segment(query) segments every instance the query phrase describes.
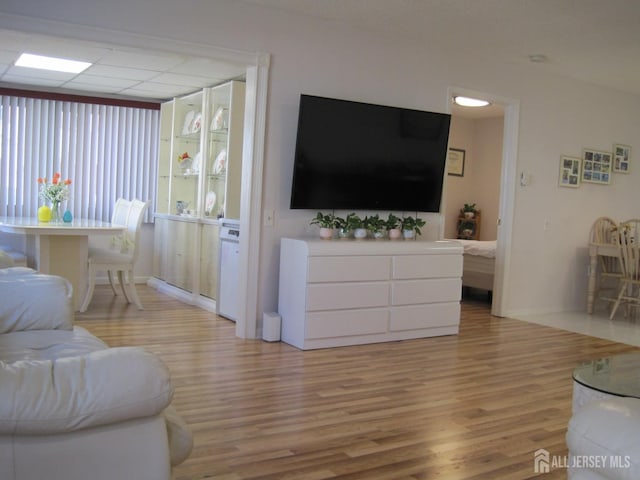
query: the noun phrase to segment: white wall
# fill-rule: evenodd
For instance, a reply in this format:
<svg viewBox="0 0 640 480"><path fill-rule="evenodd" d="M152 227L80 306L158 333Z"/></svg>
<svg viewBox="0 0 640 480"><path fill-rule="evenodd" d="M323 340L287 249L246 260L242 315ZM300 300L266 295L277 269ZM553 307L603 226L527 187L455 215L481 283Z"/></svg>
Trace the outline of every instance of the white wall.
<svg viewBox="0 0 640 480"><path fill-rule="evenodd" d="M465 57L465 52L446 52L446 45L420 45L409 39L361 31L319 19L308 19L281 12L264 10L237 2L198 0L186 4L167 0L112 0L108 2L81 0L4 0L0 11L125 31L156 37L158 48L182 40L241 50L271 52L263 201L264 208L275 210L275 225L262 231L258 312L277 309L278 251L279 237L304 234L311 231L307 225L312 212L288 210L299 93L306 93L436 111L446 111L448 88L455 86L520 100L517 170L531 172L532 183L526 187L516 186L514 227L511 251L511 268L506 279L511 288L507 308L509 314L584 309L586 284L586 247L590 223L600 214L622 219L638 215L640 168L633 167L629 175L615 175L611 186L588 185L575 189L557 187L559 155L565 154L579 155L584 146L608 151L614 142L629 144L638 152L637 133L640 129L640 98L549 74L544 65L515 60L507 64L498 64L489 55L482 59ZM92 33L76 27L68 35L91 39Z"/></svg>
<svg viewBox="0 0 640 480"><path fill-rule="evenodd" d="M497 236L497 221L498 217L504 121L502 117L478 119L471 119L454 116L451 121L449 148L465 150L465 165L462 177L451 175L445 177L446 186L445 195L445 223L444 238L457 238L457 222L460 210L465 203L474 204L481 212L480 240L495 240Z"/></svg>

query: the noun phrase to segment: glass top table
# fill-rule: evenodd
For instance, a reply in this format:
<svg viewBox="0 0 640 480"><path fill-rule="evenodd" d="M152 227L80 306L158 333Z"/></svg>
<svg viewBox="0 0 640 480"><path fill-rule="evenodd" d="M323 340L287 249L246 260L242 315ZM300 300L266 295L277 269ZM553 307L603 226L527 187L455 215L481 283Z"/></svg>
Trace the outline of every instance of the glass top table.
<svg viewBox="0 0 640 480"><path fill-rule="evenodd" d="M597 399L608 398L612 396L640 398L640 352L632 352L598 359L583 363L573 370L574 392L573 404L574 412L588 402Z"/></svg>

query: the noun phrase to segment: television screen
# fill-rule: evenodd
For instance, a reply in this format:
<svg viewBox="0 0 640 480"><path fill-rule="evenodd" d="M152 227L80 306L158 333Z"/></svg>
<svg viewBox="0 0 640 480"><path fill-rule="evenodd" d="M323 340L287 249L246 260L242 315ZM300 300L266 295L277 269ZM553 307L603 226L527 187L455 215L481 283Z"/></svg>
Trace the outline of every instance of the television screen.
<svg viewBox="0 0 640 480"><path fill-rule="evenodd" d="M291 209L337 209L439 212L446 164L450 118L449 114L423 111L305 95L301 95L300 102L291 199Z"/></svg>

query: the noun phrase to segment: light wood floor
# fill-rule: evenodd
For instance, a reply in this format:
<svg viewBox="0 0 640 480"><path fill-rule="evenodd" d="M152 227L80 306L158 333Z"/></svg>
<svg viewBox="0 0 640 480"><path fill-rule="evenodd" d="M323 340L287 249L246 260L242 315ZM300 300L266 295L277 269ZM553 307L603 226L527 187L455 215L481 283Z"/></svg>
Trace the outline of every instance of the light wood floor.
<svg viewBox="0 0 640 480"><path fill-rule="evenodd" d="M145 311L126 305L122 297L113 297L109 287L99 286L87 313L77 315L77 322L113 346L140 345L161 356L171 369L175 389L174 404L194 432L195 444L192 456L175 470L175 479L277 479L312 480L338 478L372 480L399 479L521 479L537 477L533 469L533 452L541 447L558 456L566 455L565 434L571 411L571 371L578 362L638 348L535 324L490 316L489 309L483 302L464 301L460 335L362 346L302 352L286 344L241 340L234 336L234 323L202 310L181 303L144 286L138 288ZM566 478L566 471L558 468L540 479Z"/></svg>

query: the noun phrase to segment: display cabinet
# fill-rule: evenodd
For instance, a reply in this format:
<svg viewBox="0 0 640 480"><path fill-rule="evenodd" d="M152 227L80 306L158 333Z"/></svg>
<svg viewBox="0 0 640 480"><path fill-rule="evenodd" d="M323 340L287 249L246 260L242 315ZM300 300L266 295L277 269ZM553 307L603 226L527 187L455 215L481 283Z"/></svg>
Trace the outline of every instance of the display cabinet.
<svg viewBox="0 0 640 480"><path fill-rule="evenodd" d="M160 139L157 190L154 266L154 275L158 280L192 294L214 299L217 289L219 230L218 220L223 217L239 219L240 211L245 85L242 81L232 81L206 89L182 97L178 97L161 105Z"/></svg>
<svg viewBox="0 0 640 480"><path fill-rule="evenodd" d="M157 213L190 217L214 219L224 217L238 219L240 211L240 201L245 87L243 82L233 81L213 87L164 103L161 108L161 129L159 151Z"/></svg>

